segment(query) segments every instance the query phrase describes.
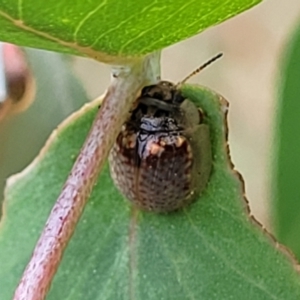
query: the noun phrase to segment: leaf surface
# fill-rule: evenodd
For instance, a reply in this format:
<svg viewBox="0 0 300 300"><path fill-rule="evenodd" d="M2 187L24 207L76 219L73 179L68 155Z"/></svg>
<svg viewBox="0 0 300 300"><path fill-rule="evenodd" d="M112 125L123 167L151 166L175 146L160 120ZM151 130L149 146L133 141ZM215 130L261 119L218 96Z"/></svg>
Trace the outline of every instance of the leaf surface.
<svg viewBox="0 0 300 300"><path fill-rule="evenodd" d="M213 171L207 188L197 201L189 207L176 213L161 215L137 211L118 193L111 181L107 167L101 174L72 239L68 247L47 299L113 299L209 299L247 299L280 299L291 300L300 299L300 286L299 275L294 269L290 258L277 249L274 242L254 224L250 222L243 197L243 187L236 173L232 170L227 157L224 122L224 100L214 93L202 87L185 86L183 92L201 107L206 114L205 122L210 126L213 151ZM51 209L68 174L88 131L97 109L97 104L92 107L88 106L75 115L53 135L43 152L33 164L22 173L10 179L6 192L6 199L0 234L0 299L10 299Z"/></svg>
<svg viewBox="0 0 300 300"><path fill-rule="evenodd" d="M136 56L152 52L192 36L211 26L219 23L259 3L262 0L232 0L228 1L218 0L203 1L193 0L152 1L148 0L139 1L131 0L122 1L116 0L96 0L86 1L50 0L43 2L36 0L18 0L9 1L1 0L0 5L0 40L27 46L78 55L88 56L103 61L113 61L120 57Z"/></svg>

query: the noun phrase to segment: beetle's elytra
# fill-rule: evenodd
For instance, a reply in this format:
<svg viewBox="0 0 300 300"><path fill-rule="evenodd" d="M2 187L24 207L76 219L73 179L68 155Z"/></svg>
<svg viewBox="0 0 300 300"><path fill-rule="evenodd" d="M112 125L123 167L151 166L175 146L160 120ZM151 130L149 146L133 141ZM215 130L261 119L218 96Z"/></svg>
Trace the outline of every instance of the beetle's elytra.
<svg viewBox="0 0 300 300"><path fill-rule="evenodd" d="M170 212L181 208L191 203L206 186L211 172L212 159L209 127L203 123L203 116L199 109L189 100L184 98L175 85L166 81L162 81L156 85L144 87L129 118L123 126L111 151L109 157L111 174L115 184L124 196L141 209L157 212Z"/></svg>

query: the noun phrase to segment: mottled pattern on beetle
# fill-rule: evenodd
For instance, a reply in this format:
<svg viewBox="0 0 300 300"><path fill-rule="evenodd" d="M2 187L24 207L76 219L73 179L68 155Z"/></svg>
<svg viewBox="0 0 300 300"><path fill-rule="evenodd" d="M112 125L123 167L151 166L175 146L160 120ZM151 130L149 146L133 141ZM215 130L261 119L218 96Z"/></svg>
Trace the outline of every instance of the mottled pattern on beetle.
<svg viewBox="0 0 300 300"><path fill-rule="evenodd" d="M173 211L179 208L193 196L191 192L192 156L191 148L186 138L178 132L171 133L139 133L129 132L123 128L110 154L111 166L111 173L116 185L126 197L139 207L148 210L159 212ZM131 143L136 139L136 144Z"/></svg>
<svg viewBox="0 0 300 300"><path fill-rule="evenodd" d="M114 183L124 196L140 208L150 211L159 212L171 212L186 206L194 200L204 189L210 176L212 161L209 127L203 123L202 114L192 102L184 98L175 85L169 82L162 81L156 85L144 87L139 98L133 107L130 116L123 126L121 131L109 155L111 173Z"/></svg>
<svg viewBox="0 0 300 300"><path fill-rule="evenodd" d="M134 195L135 191L134 189L135 185L135 181L136 171L133 165L136 159L135 143L136 139L136 133L129 133L123 125L122 131L117 138L117 140L110 152L109 156L110 168L111 175L113 179L115 184L122 193L130 200ZM122 191L125 189L127 191Z"/></svg>
<svg viewBox="0 0 300 300"><path fill-rule="evenodd" d="M163 132L145 137L145 149L140 153L141 157L141 161L139 175L139 180L137 184L139 198L136 204L145 209L160 212L172 211L180 208L190 195L192 161L191 148L185 137L179 134L169 135L163 136Z"/></svg>

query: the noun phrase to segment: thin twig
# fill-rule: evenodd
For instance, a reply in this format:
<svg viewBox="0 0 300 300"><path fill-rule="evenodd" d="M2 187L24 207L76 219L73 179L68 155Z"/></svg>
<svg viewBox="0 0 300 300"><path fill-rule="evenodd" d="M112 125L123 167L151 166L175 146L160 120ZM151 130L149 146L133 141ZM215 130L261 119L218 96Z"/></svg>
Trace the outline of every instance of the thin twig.
<svg viewBox="0 0 300 300"><path fill-rule="evenodd" d="M64 251L72 235L96 180L112 145L116 138L121 127L128 115L129 110L133 102L142 86L155 83L159 80L159 52L137 61L130 66L122 67L115 67L113 70L113 78L100 110L96 117L89 134L57 201L53 208L43 231L35 248L30 261L25 270L18 287L15 292L14 300L41 300L45 298L51 284L53 278L59 266Z"/></svg>

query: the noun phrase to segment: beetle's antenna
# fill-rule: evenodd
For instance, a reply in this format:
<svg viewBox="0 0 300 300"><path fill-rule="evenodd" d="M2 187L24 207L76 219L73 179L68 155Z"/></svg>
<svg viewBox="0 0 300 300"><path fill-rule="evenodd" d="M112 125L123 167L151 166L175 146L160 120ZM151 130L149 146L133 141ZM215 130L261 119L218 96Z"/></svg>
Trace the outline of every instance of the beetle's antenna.
<svg viewBox="0 0 300 300"><path fill-rule="evenodd" d="M212 63L223 56L223 53L219 53L219 54L215 56L206 62L191 73L176 85L177 88L181 86L183 84L193 76L195 75Z"/></svg>

